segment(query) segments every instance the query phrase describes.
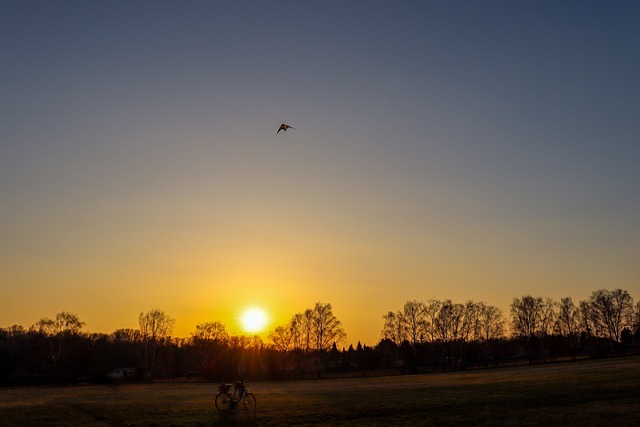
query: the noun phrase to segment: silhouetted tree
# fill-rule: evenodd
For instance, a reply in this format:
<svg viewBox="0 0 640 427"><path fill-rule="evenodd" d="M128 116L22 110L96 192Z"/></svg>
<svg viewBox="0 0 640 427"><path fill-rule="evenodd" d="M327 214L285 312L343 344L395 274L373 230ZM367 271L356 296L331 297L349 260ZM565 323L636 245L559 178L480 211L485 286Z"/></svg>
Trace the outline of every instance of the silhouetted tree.
<svg viewBox="0 0 640 427"><path fill-rule="evenodd" d="M629 294L626 290L618 289L611 291L602 289L592 293L589 302L593 315L594 323L598 325L599 331L603 332L613 342L619 342L622 330L626 327L631 325L633 314L633 301Z"/></svg>
<svg viewBox="0 0 640 427"><path fill-rule="evenodd" d="M499 339L504 336L504 318L501 310L494 306L483 303L480 303L478 313L478 332L477 339L486 342Z"/></svg>
<svg viewBox="0 0 640 427"><path fill-rule="evenodd" d="M294 315L291 321L291 325L293 333L294 348L303 350L306 354L312 349L314 313L312 309L307 309L302 313L298 313Z"/></svg>
<svg viewBox="0 0 640 427"><path fill-rule="evenodd" d="M526 339L526 345L530 363L534 363L535 355L541 343L539 334L541 334L544 302L541 297L533 297L529 295L520 298L514 298L511 307L512 332L516 336Z"/></svg>
<svg viewBox="0 0 640 427"><path fill-rule="evenodd" d="M287 325L277 328L270 335L270 340L275 347L291 349L294 355L294 359L297 363L299 375L303 374L312 366L319 375L320 371L320 360L323 352L328 351L333 345L341 342L346 338L346 334L339 319L333 313L331 304L317 302L313 309L308 309L301 313L295 314ZM303 355L305 357L297 357Z"/></svg>
<svg viewBox="0 0 640 427"><path fill-rule="evenodd" d="M636 346L636 352L640 351L640 301L637 301L634 307L633 318L633 326L632 331Z"/></svg>
<svg viewBox="0 0 640 427"><path fill-rule="evenodd" d="M314 307L293 316L289 322L270 333L271 346L266 347L259 337L229 336L221 322L209 322L197 325L190 339L169 337L175 321L158 309L139 315L140 329L119 329L108 335L99 333L82 333L83 323L74 315L62 311L53 319L43 318L27 331L18 325L0 329L0 385L41 384L46 381L73 382L79 380L97 382L109 381L107 374L114 368L136 367L141 377L164 374L175 377L204 371L208 379L232 379L238 367L246 375L255 379L308 378L311 373L321 374L326 369L365 372L376 369L398 368L403 372L420 372L426 369L437 370L464 369L469 366L496 365L522 357L522 350L526 347L531 362L541 355L585 355L600 357L616 352L640 349L640 302L634 303L626 290L597 290L577 307L568 296L556 303L549 298L514 298L511 308L513 337L504 338L505 320L500 309L482 302L455 303L449 300L408 301L400 310L387 312L383 317L382 339L375 348L361 344L338 351L340 338L344 338L344 329L328 304L317 303Z"/></svg>
<svg viewBox="0 0 640 427"><path fill-rule="evenodd" d="M570 296L561 299L558 305L558 311L555 326L555 330L560 336L564 336L569 347L570 357L575 358L575 349L577 342L577 338L579 335L579 327L580 311L574 304Z"/></svg>
<svg viewBox="0 0 640 427"><path fill-rule="evenodd" d="M399 311L394 312L390 311L383 316L384 321L383 328L381 335L383 339L387 339L393 342L398 347L403 341L407 339L407 331L403 313Z"/></svg>
<svg viewBox="0 0 640 427"><path fill-rule="evenodd" d="M556 307L556 303L552 299L547 297L543 299L542 304L540 307L540 333L545 336L552 334L557 318Z"/></svg>
<svg viewBox="0 0 640 427"><path fill-rule="evenodd" d="M457 340L460 335L464 311L464 306L461 304L454 304L451 300L447 299L440 305L440 309L435 320L435 328L437 332L437 338L444 342Z"/></svg>
<svg viewBox="0 0 640 427"><path fill-rule="evenodd" d="M270 332L268 336L272 342L275 349L285 354L292 349L294 333L291 322L286 325L279 326L274 329L274 331Z"/></svg>
<svg viewBox="0 0 640 427"><path fill-rule="evenodd" d="M167 341L175 325L175 320L164 312L158 309L153 309L146 313L141 312L139 316L139 322L141 337L143 345L143 360L146 378L152 379L159 364L158 350L162 348Z"/></svg>
<svg viewBox="0 0 640 427"><path fill-rule="evenodd" d="M438 337L437 324L437 320L440 310L442 304L439 300L431 299L424 305L425 329L427 336L427 340L431 342L435 341Z"/></svg>
<svg viewBox="0 0 640 427"><path fill-rule="evenodd" d="M551 354L551 344L553 340L551 336L553 333L557 317L556 308L556 303L549 297L543 299L540 309L540 332L539 330L540 338L540 352L544 363L546 361L547 355Z"/></svg>
<svg viewBox="0 0 640 427"><path fill-rule="evenodd" d="M313 322L312 320L313 335L315 339L315 348L317 351L328 350L334 342L341 342L346 338L346 334L339 319L332 313L332 307L330 303L324 303L317 302L313 310Z"/></svg>
<svg viewBox="0 0 640 427"><path fill-rule="evenodd" d="M143 342L140 330L128 328L116 329L110 336L110 340L112 344L113 350L111 361L111 368L137 368L137 374L141 374L144 368L144 363L142 359L142 352Z"/></svg>
<svg viewBox="0 0 640 427"><path fill-rule="evenodd" d="M566 337L576 335L579 329L579 310L574 304L571 297L566 297L561 299L558 305L558 312L555 324L555 331L559 334Z"/></svg>
<svg viewBox="0 0 640 427"><path fill-rule="evenodd" d="M415 300L413 301L408 301L404 304L403 311L401 318L404 323L406 334L407 334L411 344L415 345L424 340L426 333L426 328L425 307L423 303Z"/></svg>
<svg viewBox="0 0 640 427"><path fill-rule="evenodd" d="M595 321L594 314L592 307L590 302L586 300L579 302L578 316L579 322L579 327L585 336L589 338L593 336L598 336L599 334L597 328L598 326Z"/></svg>
<svg viewBox="0 0 640 427"><path fill-rule="evenodd" d="M470 300L465 304L464 309L461 332L460 333L460 338L465 342L473 341L479 338L480 332L480 320L479 316L484 304L483 302L477 303Z"/></svg>
<svg viewBox="0 0 640 427"><path fill-rule="evenodd" d="M540 331L541 317L542 317L541 313L543 305L543 301L541 297L535 298L529 295L520 298L514 298L511 307L512 330L515 335L529 337L533 336Z"/></svg>
<svg viewBox="0 0 640 427"><path fill-rule="evenodd" d="M207 322L197 325L195 332L192 333L191 342L193 346L199 354L200 363L200 367L207 378L212 378L215 374L215 363L216 357L222 352L228 341L229 337L225 327L221 322L216 321L214 322Z"/></svg>
<svg viewBox="0 0 640 427"><path fill-rule="evenodd" d="M54 383L59 374L58 369L64 355L65 341L69 340L73 335L77 335L84 325L77 315L63 311L57 314L55 319L44 318L40 320L33 325L32 329L45 336L49 340L50 348L50 358L52 365L52 371Z"/></svg>

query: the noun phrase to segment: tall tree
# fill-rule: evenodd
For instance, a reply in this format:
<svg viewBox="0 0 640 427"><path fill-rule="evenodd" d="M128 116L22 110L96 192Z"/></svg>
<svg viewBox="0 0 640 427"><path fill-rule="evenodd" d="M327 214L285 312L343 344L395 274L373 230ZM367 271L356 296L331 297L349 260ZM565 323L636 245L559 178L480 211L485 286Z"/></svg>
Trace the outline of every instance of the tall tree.
<svg viewBox="0 0 640 427"><path fill-rule="evenodd" d="M404 319L404 314L400 311L394 312L390 311L383 316L384 321L383 328L381 335L383 339L388 339L398 346L407 339L406 323Z"/></svg>
<svg viewBox="0 0 640 427"><path fill-rule="evenodd" d="M510 307L511 309L512 330L514 334L518 336L533 337L539 332L540 332L543 301L541 297L534 297L527 295L520 298L514 298Z"/></svg>
<svg viewBox="0 0 640 427"><path fill-rule="evenodd" d="M347 337L340 321L332 312L332 307L330 303L325 304L317 302L313 310L313 334L315 338L315 350L319 351L324 350L328 350L334 342L341 342Z"/></svg>
<svg viewBox="0 0 640 427"><path fill-rule="evenodd" d="M458 339L460 334L462 324L462 320L464 312L464 306L461 304L454 304L451 300L447 299L440 305L440 309L435 320L435 328L437 332L437 337L444 342L449 341L454 341Z"/></svg>
<svg viewBox="0 0 640 427"><path fill-rule="evenodd" d="M212 376L215 367L214 363L216 356L227 344L229 337L225 327L221 322L217 321L207 322L197 325L195 332L192 333L191 341L193 346L198 352L202 368L207 376Z"/></svg>
<svg viewBox="0 0 640 427"><path fill-rule="evenodd" d="M293 342L294 335L294 331L291 325L291 321L286 325L276 327L274 331L269 333L269 338L272 342L274 347L276 350L285 354L291 349Z"/></svg>
<svg viewBox="0 0 640 427"><path fill-rule="evenodd" d="M466 342L478 339L480 334L480 320L479 316L486 303L482 302L476 303L470 300L465 304L463 318L461 333L461 339Z"/></svg>
<svg viewBox="0 0 640 427"><path fill-rule="evenodd" d="M55 383L58 374L58 368L63 357L65 346L65 341L71 336L79 333L85 323L81 321L77 315L64 311L57 314L55 319L44 318L38 321L31 329L46 336L49 341L50 347L50 354L53 372L53 379Z"/></svg>
<svg viewBox="0 0 640 427"><path fill-rule="evenodd" d="M527 295L520 298L514 298L511 307L512 334L518 337L525 338L527 343L527 350L529 358L529 363L534 363L539 351L543 350L544 357L544 341L540 339L543 334L543 314L544 302L541 297L534 297Z"/></svg>
<svg viewBox="0 0 640 427"><path fill-rule="evenodd" d="M299 343L299 348L304 350L304 352L308 353L312 347L313 335L313 329L314 315L313 310L308 309L293 316L292 322L293 326L297 332L294 336Z"/></svg>
<svg viewBox="0 0 640 427"><path fill-rule="evenodd" d="M633 331L635 335L640 335L640 301L637 301L634 307L633 316Z"/></svg>
<svg viewBox="0 0 640 427"><path fill-rule="evenodd" d="M634 339L638 350L640 350L640 301L637 301L634 307L633 314L633 326L632 330Z"/></svg>
<svg viewBox="0 0 640 427"><path fill-rule="evenodd" d="M558 305L558 313L555 325L555 329L557 333L565 337L573 336L577 334L579 326L579 310L573 302L571 297L566 297L561 299Z"/></svg>
<svg viewBox="0 0 640 427"><path fill-rule="evenodd" d="M579 303L578 316L579 328L585 333L587 337L599 336L598 326L595 321L594 314L591 304L588 300L584 300Z"/></svg>
<svg viewBox="0 0 640 427"><path fill-rule="evenodd" d="M557 318L556 307L556 303L552 299L547 297L543 299L543 301L540 307L540 332L542 336L546 336L552 334Z"/></svg>
<svg viewBox="0 0 640 427"><path fill-rule="evenodd" d="M611 291L602 289L593 292L589 300L590 305L593 312L594 319L600 330L605 333L607 338L614 342L619 342L621 337L622 330L626 327L631 326L633 314L633 301L627 290L617 289Z"/></svg>
<svg viewBox="0 0 640 427"><path fill-rule="evenodd" d="M425 328L427 335L427 339L432 342L438 338L437 323L437 318L442 304L439 300L431 299L424 305L425 324Z"/></svg>
<svg viewBox="0 0 640 427"><path fill-rule="evenodd" d="M569 351L572 359L575 359L575 351L578 341L580 314L580 310L575 305L570 297L561 298L561 299L557 306L558 310L554 330L555 332L564 338L569 347Z"/></svg>
<svg viewBox="0 0 640 427"><path fill-rule="evenodd" d="M494 306L482 303L478 312L479 334L478 339L485 342L492 340L501 338L504 334L504 318L501 310Z"/></svg>
<svg viewBox="0 0 640 427"><path fill-rule="evenodd" d="M307 351L310 343L310 317L305 316L303 313L296 313L291 319L288 326L290 327L292 336L292 346L294 350L302 350Z"/></svg>
<svg viewBox="0 0 640 427"><path fill-rule="evenodd" d="M143 344L143 361L147 378L153 378L159 362L158 357L158 348L167 341L171 334L175 325L175 320L163 311L158 309L153 309L146 313L141 312L139 316L139 322L141 337Z"/></svg>
<svg viewBox="0 0 640 427"><path fill-rule="evenodd" d="M425 339L426 331L425 305L421 302L415 300L413 301L407 301L404 305L402 318L404 322L406 332L410 340L413 345L423 341Z"/></svg>

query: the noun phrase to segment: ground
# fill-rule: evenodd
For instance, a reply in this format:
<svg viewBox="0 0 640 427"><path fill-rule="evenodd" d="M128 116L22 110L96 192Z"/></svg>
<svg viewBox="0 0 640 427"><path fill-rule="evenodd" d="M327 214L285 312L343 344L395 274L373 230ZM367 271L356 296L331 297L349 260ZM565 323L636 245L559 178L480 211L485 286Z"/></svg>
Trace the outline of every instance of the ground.
<svg viewBox="0 0 640 427"><path fill-rule="evenodd" d="M248 383L257 400L256 414L237 409L225 415L217 411L213 403L218 384L200 383L162 383L112 386L34 387L2 389L0 393L0 425L90 426L130 426L285 425L437 425L519 426L559 425L568 426L633 425L640 417L640 356L599 360L449 373L329 380Z"/></svg>

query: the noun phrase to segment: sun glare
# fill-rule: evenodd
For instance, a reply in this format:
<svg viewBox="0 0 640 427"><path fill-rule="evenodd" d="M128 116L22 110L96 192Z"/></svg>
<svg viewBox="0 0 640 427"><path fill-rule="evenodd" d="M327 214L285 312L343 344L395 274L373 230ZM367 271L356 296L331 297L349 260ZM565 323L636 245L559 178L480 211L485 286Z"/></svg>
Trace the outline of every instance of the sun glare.
<svg viewBox="0 0 640 427"><path fill-rule="evenodd" d="M256 333L262 331L265 327L267 323L267 316L264 310L257 308L250 308L243 312L241 319L242 324L243 328L246 332L252 333Z"/></svg>

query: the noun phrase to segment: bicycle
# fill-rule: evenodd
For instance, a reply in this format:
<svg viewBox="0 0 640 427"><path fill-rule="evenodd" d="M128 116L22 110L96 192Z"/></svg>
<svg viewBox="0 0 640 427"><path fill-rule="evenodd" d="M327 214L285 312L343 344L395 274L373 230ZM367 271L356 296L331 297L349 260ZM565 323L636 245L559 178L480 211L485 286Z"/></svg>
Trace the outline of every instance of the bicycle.
<svg viewBox="0 0 640 427"><path fill-rule="evenodd" d="M218 410L222 412L225 412L238 406L241 402L246 410L255 412L256 408L256 398L249 390L246 379L235 382L235 385L229 384L221 384L215 398L215 405ZM234 388L233 397L229 392L232 387Z"/></svg>

